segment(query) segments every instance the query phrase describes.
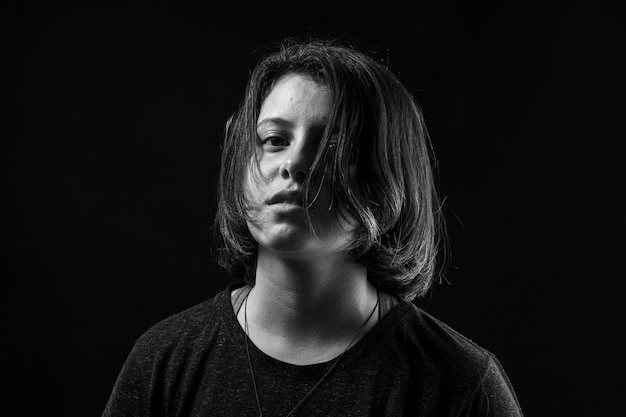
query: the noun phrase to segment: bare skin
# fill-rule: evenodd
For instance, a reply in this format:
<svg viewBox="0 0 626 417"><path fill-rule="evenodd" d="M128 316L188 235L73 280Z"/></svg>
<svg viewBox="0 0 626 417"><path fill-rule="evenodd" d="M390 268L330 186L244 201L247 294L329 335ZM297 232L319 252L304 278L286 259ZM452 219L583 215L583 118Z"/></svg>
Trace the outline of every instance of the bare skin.
<svg viewBox="0 0 626 417"><path fill-rule="evenodd" d="M261 351L274 358L291 364L302 365L326 362L336 357L346 350L376 306L377 298L376 290L366 278L365 268L359 265L344 265L333 267L329 261L276 261L270 254L259 253L256 282L247 299L247 305L239 309L238 320L245 329L244 316L247 308L248 333L251 340ZM376 323L378 315L376 310L354 343L361 339Z"/></svg>
<svg viewBox="0 0 626 417"><path fill-rule="evenodd" d="M244 329L246 311L249 337L258 348L271 357L291 364L304 365L329 361L344 352L358 334L357 342L376 324L377 291L368 280L366 268L348 259L345 251L353 239L354 226L338 217L331 205L332 193L328 184L324 184L315 202L309 211L315 233L311 232L305 220L305 210L298 201L298 193L311 165L330 113L330 95L328 89L303 74L288 74L279 80L262 105L257 125L258 137L258 166L251 166L250 170L257 169L257 176L250 175L247 181L247 198L252 204L252 221L248 223L249 230L258 244L258 253L255 285L237 316L239 322Z"/></svg>

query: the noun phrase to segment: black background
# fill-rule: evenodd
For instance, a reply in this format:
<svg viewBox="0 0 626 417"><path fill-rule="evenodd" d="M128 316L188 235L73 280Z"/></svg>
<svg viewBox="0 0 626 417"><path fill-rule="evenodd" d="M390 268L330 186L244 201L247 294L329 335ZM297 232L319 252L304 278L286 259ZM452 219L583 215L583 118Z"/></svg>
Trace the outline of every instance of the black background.
<svg viewBox="0 0 626 417"><path fill-rule="evenodd" d="M231 281L216 265L212 257L214 193L223 124L238 103L259 48L286 36L339 35L387 63L420 101L440 162L439 183L448 222L453 258L446 279L418 304L496 354L506 369L527 415L610 415L622 401L623 379L623 182L620 144L623 140L625 66L621 9L608 4L587 2L437 2L408 5L392 1L354 6L284 2L258 2L252 6L215 5L202 10L167 6L48 6L27 5L6 10L2 17L4 57L9 74L2 85L9 104L2 143L3 249L2 379L10 386L1 403L3 415L99 416L133 341L155 322L213 296Z"/></svg>

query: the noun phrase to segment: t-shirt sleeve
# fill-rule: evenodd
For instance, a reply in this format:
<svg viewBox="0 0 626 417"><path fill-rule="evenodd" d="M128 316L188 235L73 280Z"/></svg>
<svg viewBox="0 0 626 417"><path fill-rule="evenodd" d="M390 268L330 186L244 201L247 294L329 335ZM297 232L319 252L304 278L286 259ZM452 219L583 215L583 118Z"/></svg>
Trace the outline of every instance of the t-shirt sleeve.
<svg viewBox="0 0 626 417"><path fill-rule="evenodd" d="M121 370L104 411L101 417L138 417L151 416L150 405L150 378L149 373L142 361L136 344Z"/></svg>
<svg viewBox="0 0 626 417"><path fill-rule="evenodd" d="M522 411L512 386L499 361L491 354L489 361L479 384L467 405L465 412L460 414L469 417L523 417Z"/></svg>

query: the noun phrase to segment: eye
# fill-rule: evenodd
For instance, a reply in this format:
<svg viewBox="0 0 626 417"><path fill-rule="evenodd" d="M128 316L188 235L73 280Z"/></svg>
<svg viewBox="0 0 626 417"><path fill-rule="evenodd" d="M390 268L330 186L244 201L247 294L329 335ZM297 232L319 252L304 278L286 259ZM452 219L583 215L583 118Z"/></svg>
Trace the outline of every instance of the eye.
<svg viewBox="0 0 626 417"><path fill-rule="evenodd" d="M279 136L270 136L265 138L261 142L262 146L267 150L277 150L283 147L289 146L289 141Z"/></svg>

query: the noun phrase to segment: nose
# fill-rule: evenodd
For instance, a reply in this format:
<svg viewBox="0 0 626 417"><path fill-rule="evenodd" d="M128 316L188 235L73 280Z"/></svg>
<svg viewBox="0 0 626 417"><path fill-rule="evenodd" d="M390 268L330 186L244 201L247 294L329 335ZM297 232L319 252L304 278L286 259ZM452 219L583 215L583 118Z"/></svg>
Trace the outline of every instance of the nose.
<svg viewBox="0 0 626 417"><path fill-rule="evenodd" d="M285 158L282 162L280 168L280 174L282 178L287 179L291 178L300 183L304 181L309 172L315 158L316 152L316 147L311 143L306 143L309 141L296 141L288 148L290 148Z"/></svg>

